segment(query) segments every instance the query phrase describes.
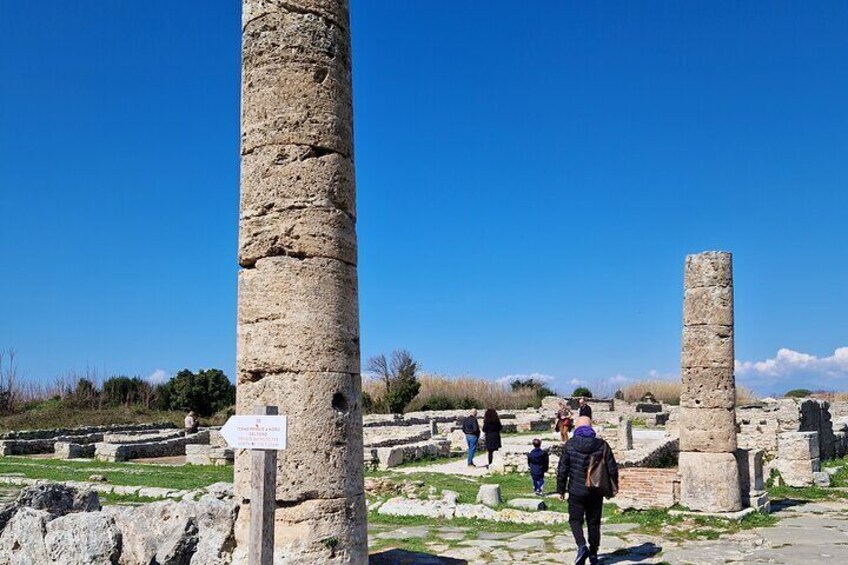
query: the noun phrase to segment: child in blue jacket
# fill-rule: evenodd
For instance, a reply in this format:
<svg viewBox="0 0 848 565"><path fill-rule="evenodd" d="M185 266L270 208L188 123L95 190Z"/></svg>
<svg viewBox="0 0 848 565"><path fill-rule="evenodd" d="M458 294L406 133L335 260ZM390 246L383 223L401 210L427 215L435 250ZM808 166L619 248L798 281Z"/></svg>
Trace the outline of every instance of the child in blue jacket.
<svg viewBox="0 0 848 565"><path fill-rule="evenodd" d="M543 496L544 480L544 476L549 468L549 455L547 451L541 449L541 440L537 438L532 441L534 449L527 454L529 470L533 484L534 491L537 496Z"/></svg>

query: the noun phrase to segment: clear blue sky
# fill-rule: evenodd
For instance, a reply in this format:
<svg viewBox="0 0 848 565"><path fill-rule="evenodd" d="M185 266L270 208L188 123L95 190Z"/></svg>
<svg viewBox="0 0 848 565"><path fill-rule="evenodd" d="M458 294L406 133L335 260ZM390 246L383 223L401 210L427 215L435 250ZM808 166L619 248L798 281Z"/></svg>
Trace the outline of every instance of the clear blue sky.
<svg viewBox="0 0 848 565"><path fill-rule="evenodd" d="M798 385L848 389L848 341L848 4L841 2L536 2L410 2L352 0L363 358L398 347L409 348L429 372L490 377L535 373L553 376L555 385L678 373L683 261L687 253L717 248L735 252L739 380L767 393ZM37 380L91 367L104 374L140 374L213 366L234 373L235 338L240 42L240 2L0 1L0 348L15 347L22 371Z"/></svg>

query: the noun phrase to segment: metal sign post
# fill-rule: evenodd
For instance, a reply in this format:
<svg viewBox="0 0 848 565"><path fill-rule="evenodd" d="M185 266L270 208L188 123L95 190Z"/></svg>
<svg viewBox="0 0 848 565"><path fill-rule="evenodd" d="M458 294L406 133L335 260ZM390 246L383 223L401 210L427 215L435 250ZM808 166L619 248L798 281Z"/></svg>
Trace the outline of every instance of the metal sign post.
<svg viewBox="0 0 848 565"><path fill-rule="evenodd" d="M277 450L286 449L287 416L278 416L278 407L257 405L253 408L256 415L238 415L230 418L221 430L222 436L232 448L250 449L251 455L250 482L251 486L249 532L249 565L272 565L274 548L274 528L276 504L276 474Z"/></svg>

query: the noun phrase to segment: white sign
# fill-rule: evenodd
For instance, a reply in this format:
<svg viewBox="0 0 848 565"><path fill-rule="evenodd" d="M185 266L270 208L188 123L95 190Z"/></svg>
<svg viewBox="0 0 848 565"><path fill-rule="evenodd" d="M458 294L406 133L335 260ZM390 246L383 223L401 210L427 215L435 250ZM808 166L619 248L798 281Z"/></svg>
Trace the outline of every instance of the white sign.
<svg viewBox="0 0 848 565"><path fill-rule="evenodd" d="M234 448L279 450L286 449L287 417L283 415L237 415L229 418L221 430L221 434L230 446Z"/></svg>

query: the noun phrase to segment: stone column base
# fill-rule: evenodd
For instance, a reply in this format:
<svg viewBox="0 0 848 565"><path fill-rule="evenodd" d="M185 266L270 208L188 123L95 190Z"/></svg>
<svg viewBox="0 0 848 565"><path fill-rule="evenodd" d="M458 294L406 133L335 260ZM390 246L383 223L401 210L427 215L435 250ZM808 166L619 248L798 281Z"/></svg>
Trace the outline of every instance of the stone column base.
<svg viewBox="0 0 848 565"><path fill-rule="evenodd" d="M680 503L691 510L706 512L734 512L742 509L739 469L734 453L713 453L679 452L679 470L681 477L681 492Z"/></svg>

